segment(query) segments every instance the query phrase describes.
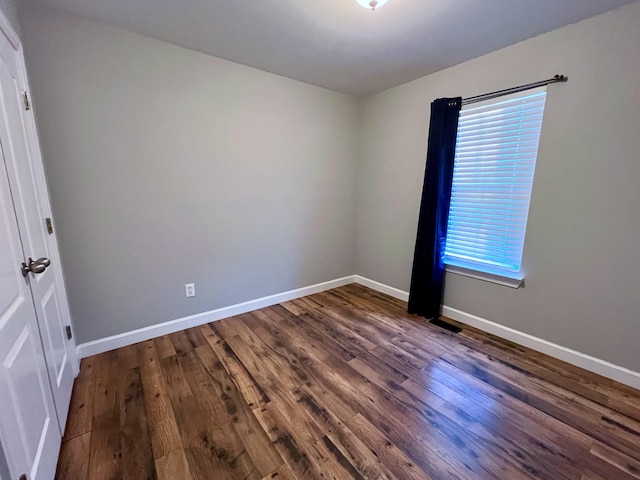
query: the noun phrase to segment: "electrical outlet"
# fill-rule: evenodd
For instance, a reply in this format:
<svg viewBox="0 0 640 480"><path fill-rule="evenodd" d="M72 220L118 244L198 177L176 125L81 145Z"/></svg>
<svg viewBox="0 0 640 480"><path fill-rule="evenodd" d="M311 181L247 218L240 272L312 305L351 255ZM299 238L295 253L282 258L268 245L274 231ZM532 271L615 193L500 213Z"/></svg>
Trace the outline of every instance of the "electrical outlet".
<svg viewBox="0 0 640 480"><path fill-rule="evenodd" d="M195 284L193 283L189 284L185 284L185 296L188 297L195 297L196 293L195 292Z"/></svg>

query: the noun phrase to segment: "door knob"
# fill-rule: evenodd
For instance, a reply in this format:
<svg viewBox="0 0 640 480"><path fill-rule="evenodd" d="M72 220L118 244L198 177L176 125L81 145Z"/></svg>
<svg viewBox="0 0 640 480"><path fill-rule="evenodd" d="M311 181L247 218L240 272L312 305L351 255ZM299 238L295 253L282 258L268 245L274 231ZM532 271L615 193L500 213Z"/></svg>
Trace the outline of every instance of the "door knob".
<svg viewBox="0 0 640 480"><path fill-rule="evenodd" d="M27 277L30 272L36 274L42 273L51 265L51 261L47 258L43 257L38 259L34 261L30 256L27 264L23 262L21 266L21 270L23 277Z"/></svg>

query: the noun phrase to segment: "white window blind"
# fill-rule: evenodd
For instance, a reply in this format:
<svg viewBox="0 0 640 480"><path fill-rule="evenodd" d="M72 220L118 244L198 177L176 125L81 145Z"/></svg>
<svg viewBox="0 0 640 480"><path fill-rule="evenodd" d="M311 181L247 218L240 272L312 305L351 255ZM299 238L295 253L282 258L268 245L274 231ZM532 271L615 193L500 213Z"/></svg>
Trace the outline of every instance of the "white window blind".
<svg viewBox="0 0 640 480"><path fill-rule="evenodd" d="M461 110L456 147L452 194L447 233L444 263L492 274L521 279L521 264L529 206L546 95L546 88L540 88L469 106Z"/></svg>

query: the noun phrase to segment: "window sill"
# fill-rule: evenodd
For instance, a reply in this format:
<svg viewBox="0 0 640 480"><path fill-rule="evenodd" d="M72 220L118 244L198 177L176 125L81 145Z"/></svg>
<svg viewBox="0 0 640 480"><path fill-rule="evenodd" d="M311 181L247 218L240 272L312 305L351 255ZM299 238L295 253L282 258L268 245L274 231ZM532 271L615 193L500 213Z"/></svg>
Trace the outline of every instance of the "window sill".
<svg viewBox="0 0 640 480"><path fill-rule="evenodd" d="M445 265L445 272L465 276L497 284L516 289L522 287L524 283L524 277L508 277L500 275L488 273L468 268L452 265Z"/></svg>

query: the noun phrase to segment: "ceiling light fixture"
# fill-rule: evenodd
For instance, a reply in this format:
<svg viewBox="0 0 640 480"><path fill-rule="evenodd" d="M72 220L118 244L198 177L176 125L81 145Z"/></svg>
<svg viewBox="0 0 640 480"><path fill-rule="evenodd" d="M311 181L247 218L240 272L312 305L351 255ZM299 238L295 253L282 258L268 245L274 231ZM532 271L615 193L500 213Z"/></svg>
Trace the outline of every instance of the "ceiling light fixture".
<svg viewBox="0 0 640 480"><path fill-rule="evenodd" d="M387 3L388 0L356 0L359 5L365 8L369 8L373 11Z"/></svg>

